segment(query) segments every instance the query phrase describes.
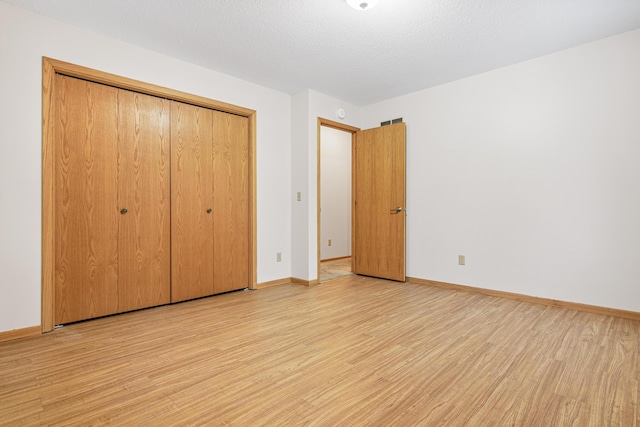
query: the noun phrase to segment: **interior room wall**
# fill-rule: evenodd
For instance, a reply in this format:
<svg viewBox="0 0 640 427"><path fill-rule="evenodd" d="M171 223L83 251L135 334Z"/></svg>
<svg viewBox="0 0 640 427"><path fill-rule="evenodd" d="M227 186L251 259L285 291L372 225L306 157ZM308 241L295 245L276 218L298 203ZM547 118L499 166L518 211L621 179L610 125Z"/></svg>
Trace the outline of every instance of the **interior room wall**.
<svg viewBox="0 0 640 427"><path fill-rule="evenodd" d="M407 125L407 276L640 312L640 190L640 29L547 56L365 107L363 111L363 127L372 127L387 119L403 117ZM466 255L466 266L458 266L458 255Z"/></svg>
<svg viewBox="0 0 640 427"><path fill-rule="evenodd" d="M308 164L309 152L311 148L308 142L310 131L309 108L309 91L304 91L292 96L291 102L292 126L292 151L291 155L292 189L291 195L292 211L292 266L291 277L307 280L309 276L310 265L309 260L310 241L309 216L309 175ZM296 197L300 192L300 198Z"/></svg>
<svg viewBox="0 0 640 427"><path fill-rule="evenodd" d="M347 257L351 255L351 227L352 149L352 133L321 126L321 186L321 237L320 242L321 260Z"/></svg>
<svg viewBox="0 0 640 427"><path fill-rule="evenodd" d="M296 200L293 205L292 232L292 248L295 261L292 268L292 277L306 281L313 282L318 279L318 238L317 233L318 217L317 213L318 201L317 180L318 164L318 117L343 123L350 126L359 127L361 119L362 107L351 104L330 96L309 89L292 96L292 200ZM335 112L340 108L345 109L346 115L344 119L338 119ZM297 192L301 192L301 202L296 201Z"/></svg>
<svg viewBox="0 0 640 427"><path fill-rule="evenodd" d="M41 301L41 122L42 55L84 66L257 110L257 235L258 283L291 276L291 96L118 41L57 21L0 2L0 115L2 122L0 129L0 207L0 332L40 325ZM283 253L283 262L276 263L275 252Z"/></svg>

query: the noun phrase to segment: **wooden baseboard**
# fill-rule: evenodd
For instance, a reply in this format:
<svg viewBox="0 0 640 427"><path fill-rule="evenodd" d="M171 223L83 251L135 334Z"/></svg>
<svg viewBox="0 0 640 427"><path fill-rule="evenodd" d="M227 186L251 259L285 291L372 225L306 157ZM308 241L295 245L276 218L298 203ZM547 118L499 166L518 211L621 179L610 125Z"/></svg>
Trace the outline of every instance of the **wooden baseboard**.
<svg viewBox="0 0 640 427"><path fill-rule="evenodd" d="M288 277L290 278L284 278L266 282L256 284L255 290L256 289L262 289L281 285L286 284L292 283L292 278Z"/></svg>
<svg viewBox="0 0 640 427"><path fill-rule="evenodd" d="M30 327L18 329L2 332L0 332L0 342L2 342L21 338L34 336L42 334L42 330L41 326L33 326Z"/></svg>
<svg viewBox="0 0 640 427"><path fill-rule="evenodd" d="M287 278L279 279L267 282L259 283L256 285L256 289L262 289L275 286L292 283L296 284L300 284L306 286L311 286L319 283L318 279L309 281L297 278L289 277L291 278Z"/></svg>
<svg viewBox="0 0 640 427"><path fill-rule="evenodd" d="M351 258L351 255L346 255L348 256L344 256L333 258L325 259L321 259L321 263L322 262L334 261L344 259Z"/></svg>
<svg viewBox="0 0 640 427"><path fill-rule="evenodd" d="M586 312L634 320L640 320L640 312L630 311L605 307L545 298L526 295L508 292L455 284L411 277L405 279L410 282L449 289L469 292L473 292L498 297L512 299L527 302L552 306Z"/></svg>
<svg viewBox="0 0 640 427"><path fill-rule="evenodd" d="M320 282L317 280L318 279L309 281L297 278L293 278L292 276L291 281L292 283L305 285L306 286L310 286L318 284Z"/></svg>

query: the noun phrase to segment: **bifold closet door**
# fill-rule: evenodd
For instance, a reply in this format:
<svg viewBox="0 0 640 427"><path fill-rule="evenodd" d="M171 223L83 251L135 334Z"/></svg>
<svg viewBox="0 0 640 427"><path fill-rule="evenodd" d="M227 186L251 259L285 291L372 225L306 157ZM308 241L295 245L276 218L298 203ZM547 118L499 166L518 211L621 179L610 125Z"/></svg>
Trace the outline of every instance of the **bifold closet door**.
<svg viewBox="0 0 640 427"><path fill-rule="evenodd" d="M214 209L214 288L217 293L249 287L249 193L248 178L249 174L248 137L248 118L216 111L214 115Z"/></svg>
<svg viewBox="0 0 640 427"><path fill-rule="evenodd" d="M176 302L249 287L249 193L248 118L195 106L172 102L171 126L172 146L172 301Z"/></svg>
<svg viewBox="0 0 640 427"><path fill-rule="evenodd" d="M176 302L214 294L213 279L213 228L214 224L213 205L213 110L177 102L171 102L171 168L172 172L171 187L171 237L172 241L171 270L171 301Z"/></svg>
<svg viewBox="0 0 640 427"><path fill-rule="evenodd" d="M117 128L118 118L117 105L118 89L68 77L57 75L54 94L55 110L55 176L55 227L55 324L61 324L111 314L118 311L118 211Z"/></svg>
<svg viewBox="0 0 640 427"><path fill-rule="evenodd" d="M118 311L126 311L170 303L170 111L170 102L164 99L125 90L118 90L118 129L119 235L119 250Z"/></svg>
<svg viewBox="0 0 640 427"><path fill-rule="evenodd" d="M54 322L60 324L166 303L170 297L169 267L170 247L169 201L170 197L169 164L169 103L161 99L74 78L58 75L54 86L55 132L54 155L55 227L55 307Z"/></svg>

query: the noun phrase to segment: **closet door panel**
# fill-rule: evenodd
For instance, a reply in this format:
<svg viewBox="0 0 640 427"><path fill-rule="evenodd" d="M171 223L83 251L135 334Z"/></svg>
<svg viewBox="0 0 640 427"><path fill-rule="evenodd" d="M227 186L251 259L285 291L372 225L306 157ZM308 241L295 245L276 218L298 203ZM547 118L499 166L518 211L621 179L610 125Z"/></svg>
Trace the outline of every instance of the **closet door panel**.
<svg viewBox="0 0 640 427"><path fill-rule="evenodd" d="M214 111L214 209L214 232L213 236L214 250L214 288L217 293L249 287L249 207L248 170L249 166L248 151L248 118Z"/></svg>
<svg viewBox="0 0 640 427"><path fill-rule="evenodd" d="M208 109L171 101L171 233L172 238L171 259L172 278L171 289L171 300L175 302L213 294L213 225L212 202L213 186L212 163L213 159L212 148L213 111Z"/></svg>
<svg viewBox="0 0 640 427"><path fill-rule="evenodd" d="M125 90L118 90L118 137L119 233L119 281L118 285L119 311L126 311L163 304L170 303L170 101Z"/></svg>
<svg viewBox="0 0 640 427"><path fill-rule="evenodd" d="M118 261L117 158L117 89L73 78L57 75L54 97L56 115L54 156L55 206L54 225L55 241L55 316L55 324L61 324L116 313L118 302Z"/></svg>

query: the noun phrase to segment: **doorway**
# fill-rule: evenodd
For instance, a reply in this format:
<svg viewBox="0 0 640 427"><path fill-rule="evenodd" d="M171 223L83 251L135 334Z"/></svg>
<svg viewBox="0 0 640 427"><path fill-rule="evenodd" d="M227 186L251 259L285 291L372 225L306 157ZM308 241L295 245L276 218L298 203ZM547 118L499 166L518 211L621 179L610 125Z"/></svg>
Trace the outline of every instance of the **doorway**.
<svg viewBox="0 0 640 427"><path fill-rule="evenodd" d="M321 178L320 185L321 191L320 198L321 202L320 219L320 257L321 263L320 282L352 274L351 263L351 190L352 160L351 133L324 126L321 129L321 146L320 150Z"/></svg>
<svg viewBox="0 0 640 427"><path fill-rule="evenodd" d="M319 118L318 125L318 281L322 282L353 274L351 258L353 245L352 194L353 159L353 140L355 132L360 129Z"/></svg>
<svg viewBox="0 0 640 427"><path fill-rule="evenodd" d="M318 281L323 282L321 263L322 252L321 244L325 244L321 226L322 201L321 144L322 127L327 127L351 133L351 271L355 274L382 278L401 282L405 281L406 180L406 125L402 122L365 130L318 118L317 207L317 243Z"/></svg>

